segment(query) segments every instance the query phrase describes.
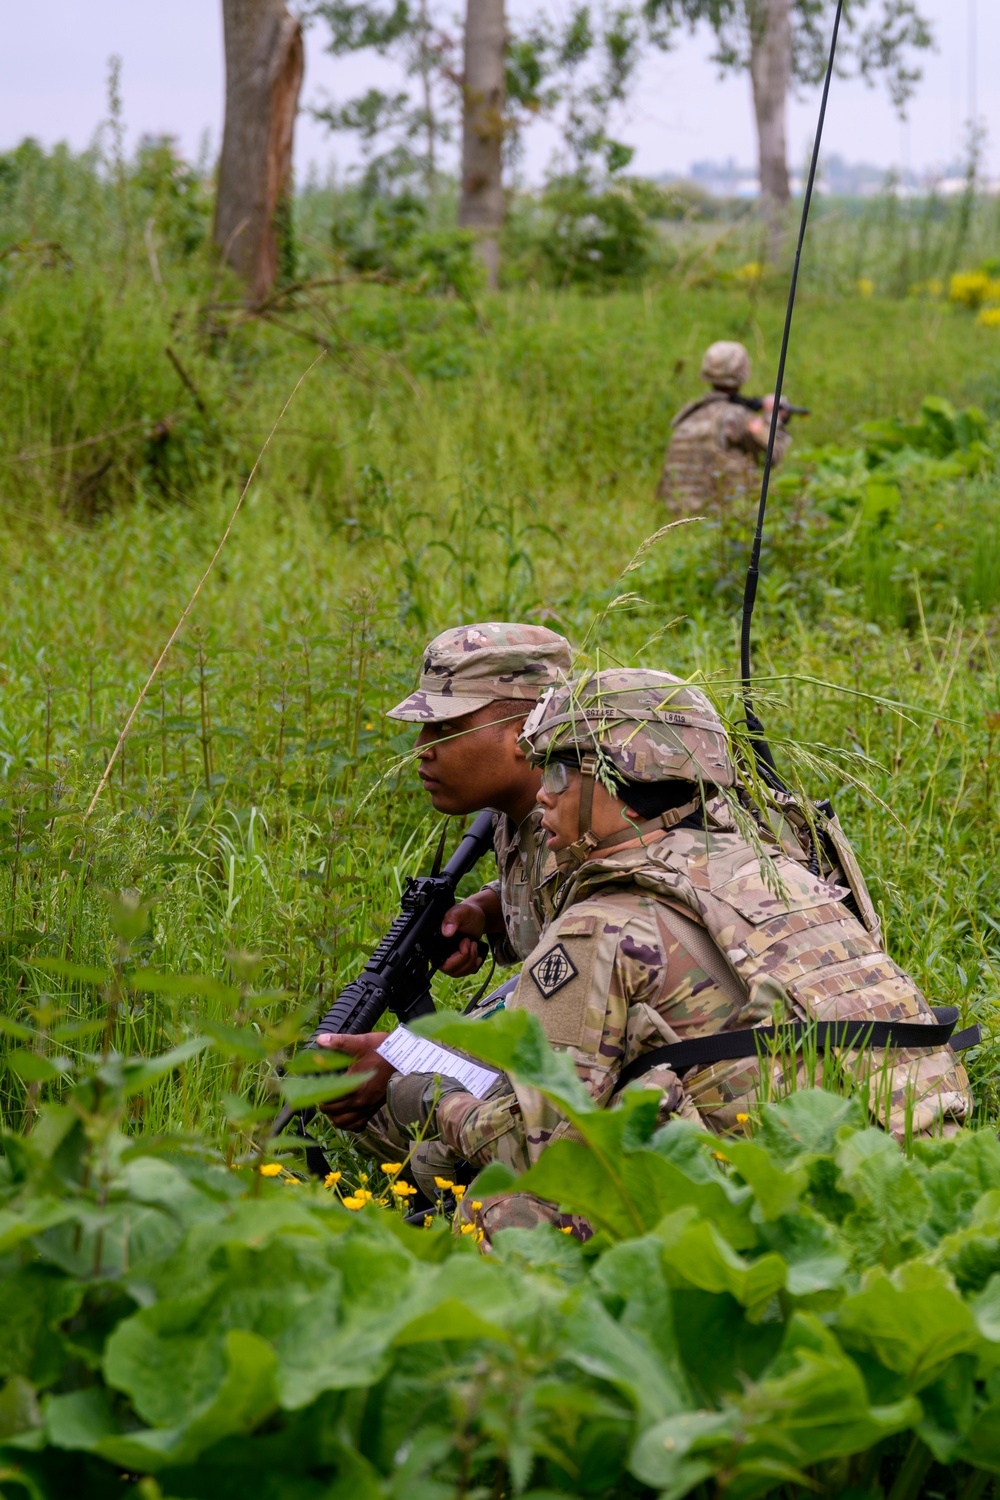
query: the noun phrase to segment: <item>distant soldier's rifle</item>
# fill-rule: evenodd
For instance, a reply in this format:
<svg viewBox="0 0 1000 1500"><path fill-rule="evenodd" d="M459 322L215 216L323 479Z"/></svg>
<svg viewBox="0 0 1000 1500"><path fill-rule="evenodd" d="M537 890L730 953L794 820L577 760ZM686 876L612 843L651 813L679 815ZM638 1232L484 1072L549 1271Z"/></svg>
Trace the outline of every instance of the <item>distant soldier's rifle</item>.
<svg viewBox="0 0 1000 1500"><path fill-rule="evenodd" d="M732 402L758 413L763 410L765 397L750 397L734 393L729 398ZM780 412L786 419L792 416L807 416L812 415L810 409L792 404L782 395L779 404Z"/></svg>

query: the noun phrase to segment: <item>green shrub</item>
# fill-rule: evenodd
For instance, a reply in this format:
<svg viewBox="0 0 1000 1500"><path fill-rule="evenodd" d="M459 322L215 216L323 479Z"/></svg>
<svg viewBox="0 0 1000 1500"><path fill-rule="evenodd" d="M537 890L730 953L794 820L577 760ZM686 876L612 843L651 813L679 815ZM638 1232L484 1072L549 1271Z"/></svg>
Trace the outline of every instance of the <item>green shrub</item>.
<svg viewBox="0 0 1000 1500"><path fill-rule="evenodd" d="M350 1213L333 1192L289 1173L265 1178L254 1155L234 1167L188 1140L122 1134L129 1110L158 1073L183 1064L204 1042L151 1062L105 1054L82 1066L63 1101L45 1104L29 1136L6 1136L0 1171L0 1372L0 1455L5 1493L62 1500L68 1482L79 1496L389 1497L548 1494L605 1497L706 1494L749 1500L772 1493L915 1497L977 1494L1000 1465L1000 1147L987 1131L916 1144L910 1156L864 1122L857 1102L812 1090L763 1108L755 1140L718 1140L680 1122L655 1130L656 1096L633 1093L616 1111L593 1110L567 1061L546 1050L536 1020L521 1012L496 1023L437 1025L546 1091L570 1114L582 1139L553 1144L521 1184L589 1215L599 1232L584 1245L550 1229L501 1233L488 1258L437 1218L422 1230L372 1201ZM27 1034L12 1064L37 1079L73 1070L71 1057Z"/></svg>

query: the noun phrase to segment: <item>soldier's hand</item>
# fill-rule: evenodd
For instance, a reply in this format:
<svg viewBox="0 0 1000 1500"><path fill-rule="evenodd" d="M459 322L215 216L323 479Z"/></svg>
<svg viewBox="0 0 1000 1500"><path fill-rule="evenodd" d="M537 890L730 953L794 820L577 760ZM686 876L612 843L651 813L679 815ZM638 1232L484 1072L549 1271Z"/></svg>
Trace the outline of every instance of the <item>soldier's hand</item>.
<svg viewBox="0 0 1000 1500"><path fill-rule="evenodd" d="M364 1073L372 1074L354 1092L320 1106L321 1110L334 1126L341 1129L355 1131L360 1130L385 1102L388 1082L395 1070L391 1064L378 1054L377 1049L388 1034L384 1031L356 1035L323 1033L316 1038L317 1046L354 1057L347 1074Z"/></svg>
<svg viewBox="0 0 1000 1500"><path fill-rule="evenodd" d="M461 977L477 972L483 961L478 948L478 940L482 938L488 927L488 915L481 900L482 895L488 895L496 900L494 892L481 892L474 897L459 903L448 910L443 918L441 930L443 937L460 936L459 945L441 966L441 971L452 977Z"/></svg>

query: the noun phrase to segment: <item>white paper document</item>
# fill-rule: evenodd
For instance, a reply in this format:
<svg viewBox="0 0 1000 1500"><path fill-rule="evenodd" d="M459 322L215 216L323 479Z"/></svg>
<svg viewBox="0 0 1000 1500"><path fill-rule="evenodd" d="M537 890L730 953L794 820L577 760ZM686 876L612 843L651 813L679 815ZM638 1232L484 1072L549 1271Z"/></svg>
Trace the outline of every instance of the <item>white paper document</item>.
<svg viewBox="0 0 1000 1500"><path fill-rule="evenodd" d="M415 1035L404 1025L399 1025L376 1050L399 1072L405 1075L416 1073L434 1073L456 1079L474 1098L483 1099L499 1075L496 1071L480 1065L461 1053Z"/></svg>

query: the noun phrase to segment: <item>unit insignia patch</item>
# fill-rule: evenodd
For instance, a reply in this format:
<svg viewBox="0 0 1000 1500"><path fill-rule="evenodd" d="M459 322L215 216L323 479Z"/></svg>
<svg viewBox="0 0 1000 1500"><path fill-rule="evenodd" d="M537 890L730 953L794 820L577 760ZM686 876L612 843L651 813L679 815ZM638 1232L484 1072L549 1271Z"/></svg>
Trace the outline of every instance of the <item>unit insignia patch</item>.
<svg viewBox="0 0 1000 1500"><path fill-rule="evenodd" d="M539 991L547 1000L578 975L578 971L562 943L557 943L536 962L529 971Z"/></svg>

